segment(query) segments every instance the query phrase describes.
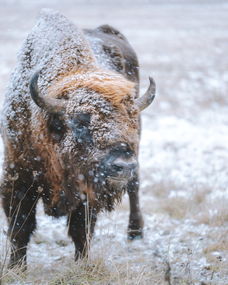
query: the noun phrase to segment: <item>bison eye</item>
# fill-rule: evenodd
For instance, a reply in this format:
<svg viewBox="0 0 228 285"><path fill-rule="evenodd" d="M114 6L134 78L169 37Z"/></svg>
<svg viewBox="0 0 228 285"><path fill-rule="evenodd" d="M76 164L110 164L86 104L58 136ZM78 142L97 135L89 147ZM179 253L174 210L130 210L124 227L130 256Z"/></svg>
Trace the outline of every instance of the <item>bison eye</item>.
<svg viewBox="0 0 228 285"><path fill-rule="evenodd" d="M131 149L129 145L123 142L122 142L118 144L111 149L110 154L114 156L115 157L122 157L129 158L133 155L133 151Z"/></svg>
<svg viewBox="0 0 228 285"><path fill-rule="evenodd" d="M92 141L92 136L91 136L89 128L90 120L91 117L90 114L83 114L83 113L75 116L69 120L69 126L72 131L74 137L77 142L81 144L82 143L91 143Z"/></svg>
<svg viewBox="0 0 228 285"><path fill-rule="evenodd" d="M48 121L48 129L51 135L54 139L54 140L59 141L61 140L65 132L66 128L63 121L59 116L60 115L54 114L53 116L52 114Z"/></svg>

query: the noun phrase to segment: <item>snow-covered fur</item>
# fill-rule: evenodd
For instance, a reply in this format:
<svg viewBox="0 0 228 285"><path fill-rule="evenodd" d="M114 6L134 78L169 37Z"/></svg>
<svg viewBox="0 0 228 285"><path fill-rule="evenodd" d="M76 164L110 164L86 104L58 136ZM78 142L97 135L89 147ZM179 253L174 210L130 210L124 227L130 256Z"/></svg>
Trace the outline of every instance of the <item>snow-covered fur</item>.
<svg viewBox="0 0 228 285"><path fill-rule="evenodd" d="M84 208L85 202L89 203L91 213L92 233L97 213L103 209L112 210L116 202L120 200L124 192L131 184L131 189L138 189L137 167L124 183L120 181L110 181L104 165L111 155L115 156L119 155L130 156L137 159L139 136L139 124L138 111L134 107L134 100L138 95L138 87L137 58L125 38L110 32L111 27L104 26L92 31L82 31L58 12L50 10L43 10L38 22L26 39L18 56L18 64L12 75L5 102L2 120L2 132L5 148L4 170L1 188L3 196L3 204L6 214L9 219L9 229L12 239L13 249L11 259L12 265L25 256L27 243L30 235L35 228L35 207L38 200L42 197L45 207L46 213L56 216L69 215L69 232L76 244L76 257L83 252L86 242ZM66 106L64 114L50 113L36 105L29 91L29 83L32 76L36 71L40 71L38 83L39 91L41 95L64 101ZM134 231L141 230L139 222L131 226ZM102 41L102 37L110 37L109 47L106 40ZM75 237L75 227L78 232L79 237Z"/></svg>

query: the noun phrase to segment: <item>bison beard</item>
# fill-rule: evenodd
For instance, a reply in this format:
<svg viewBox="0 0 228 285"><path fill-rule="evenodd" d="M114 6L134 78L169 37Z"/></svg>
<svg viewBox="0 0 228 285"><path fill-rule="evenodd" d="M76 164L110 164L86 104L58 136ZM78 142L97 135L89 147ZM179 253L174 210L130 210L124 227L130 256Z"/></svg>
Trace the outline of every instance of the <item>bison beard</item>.
<svg viewBox="0 0 228 285"><path fill-rule="evenodd" d="M128 239L142 238L143 223L138 196L139 181L138 176L138 154L140 127L139 120L139 113L152 103L155 92L155 83L150 77L150 85L146 93L138 99L139 82L137 57L124 36L118 31L107 25L91 30L81 31L63 16L54 11L44 10L36 26L28 36L22 48L16 69L12 76L5 102L1 129L5 148L4 169L1 190L4 211L8 219L9 229L8 233L11 243L10 266L21 265L26 269L26 250L31 235L36 227L36 207L38 200L42 198L46 214L58 217L64 215L68 216L69 233L75 245L75 258L86 256L90 239L93 233L98 213L103 210L111 211L120 200L124 193L128 191L130 203L130 212L128 230Z"/></svg>

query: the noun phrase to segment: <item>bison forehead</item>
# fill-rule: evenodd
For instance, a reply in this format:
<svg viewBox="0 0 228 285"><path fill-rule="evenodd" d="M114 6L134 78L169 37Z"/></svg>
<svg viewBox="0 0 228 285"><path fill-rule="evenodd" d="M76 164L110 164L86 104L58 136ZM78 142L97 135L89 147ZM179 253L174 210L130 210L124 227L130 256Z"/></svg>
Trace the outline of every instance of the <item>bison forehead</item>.
<svg viewBox="0 0 228 285"><path fill-rule="evenodd" d="M92 134L95 145L100 147L104 147L117 143L115 142L124 141L130 144L134 144L135 141L137 141L138 118L138 114L133 112L134 108L130 103L128 106L124 105L120 108L115 107L108 101L103 98L103 96L97 93L93 92L88 93L87 91L82 91L76 97L76 99L68 102L67 111L66 115L69 119L73 117L77 118L78 115L83 114L90 114L91 119L88 127Z"/></svg>
<svg viewBox="0 0 228 285"><path fill-rule="evenodd" d="M69 100L66 111L69 117L70 116L80 113L86 113L97 114L97 113L105 115L111 115L115 110L114 106L108 101L104 99L101 95L93 91L87 92L89 91L82 88L79 89L75 90L74 95L73 93L72 99Z"/></svg>
<svg viewBox="0 0 228 285"><path fill-rule="evenodd" d="M137 120L133 120L126 116L120 114L116 114L113 116L107 116L103 118L97 114L92 117L90 128L92 132L94 142L101 147L105 147L109 145L112 145L119 142L125 142L131 145L137 143Z"/></svg>

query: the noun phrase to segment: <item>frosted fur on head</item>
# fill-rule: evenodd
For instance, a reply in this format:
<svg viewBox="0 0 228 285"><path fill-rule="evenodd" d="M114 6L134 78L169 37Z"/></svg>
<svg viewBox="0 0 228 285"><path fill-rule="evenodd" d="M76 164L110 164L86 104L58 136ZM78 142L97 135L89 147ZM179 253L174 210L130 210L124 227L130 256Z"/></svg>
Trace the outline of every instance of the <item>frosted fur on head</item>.
<svg viewBox="0 0 228 285"><path fill-rule="evenodd" d="M80 69L73 73L67 74L63 76L55 83L50 87L48 92L49 96L57 98L61 98L71 96L76 89L82 88L91 90L96 92L102 95L106 99L111 102L115 106L119 106L124 98L128 95L133 97L135 92L135 83L132 82L124 78L122 75L109 70L94 69L88 70L84 70Z"/></svg>

